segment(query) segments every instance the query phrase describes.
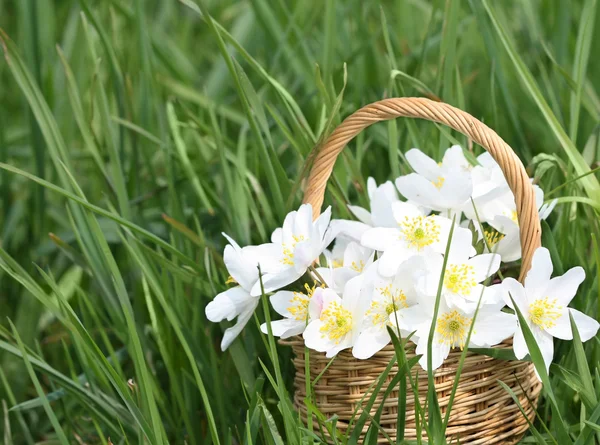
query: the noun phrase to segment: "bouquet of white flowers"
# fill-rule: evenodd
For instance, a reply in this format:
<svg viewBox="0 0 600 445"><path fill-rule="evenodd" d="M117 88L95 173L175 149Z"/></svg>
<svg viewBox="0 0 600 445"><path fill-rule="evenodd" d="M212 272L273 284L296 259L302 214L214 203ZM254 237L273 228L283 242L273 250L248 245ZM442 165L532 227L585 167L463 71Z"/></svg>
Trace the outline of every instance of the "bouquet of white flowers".
<svg viewBox="0 0 600 445"><path fill-rule="evenodd" d="M503 169L488 152L476 157L456 144L447 150L439 163L416 148L404 155L414 172L376 186L374 178L368 178L367 187L370 209L348 205L356 220L331 219L331 207L317 217L322 198L323 186L317 192L321 199L305 199L306 204L288 214L281 227L273 232L270 243L240 248L230 236L223 256L233 286L217 296L206 308L206 316L213 322L237 319L236 325L226 330L221 347L225 350L252 316L262 295L268 295L273 309L283 318L261 326L262 331L285 339L299 335L308 349L324 353L328 359L347 349L355 359L369 359L390 344L392 334L413 341L422 369L438 370L454 348L489 348L511 338L515 357L522 360L530 352L524 334L524 323L537 343L547 370L553 358L553 338L572 339L571 316L584 342L594 336L599 326L597 321L568 306L586 275L581 267L572 268L562 276L551 278L553 268L549 251L539 246L539 220L524 222L538 231L525 232L518 219L527 205L541 220L549 215L555 203L544 203L544 193L531 179L522 184L523 196L518 207L513 192L516 174L508 182ZM527 254L523 259L525 276L522 283L509 277L522 255L522 244ZM413 110L394 108L387 102L384 110L392 115L419 115ZM505 164L514 163L522 179L524 170L514 155ZM338 144L337 152L373 118ZM352 127L360 111L341 125ZM332 145L342 132L338 129L327 143ZM431 106L421 98L417 103Z"/></svg>

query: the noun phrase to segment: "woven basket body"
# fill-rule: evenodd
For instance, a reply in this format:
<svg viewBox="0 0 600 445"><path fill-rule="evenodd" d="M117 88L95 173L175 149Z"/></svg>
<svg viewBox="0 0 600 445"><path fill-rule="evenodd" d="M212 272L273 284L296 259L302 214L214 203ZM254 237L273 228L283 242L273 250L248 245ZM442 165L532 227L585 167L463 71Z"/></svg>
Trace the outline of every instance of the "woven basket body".
<svg viewBox="0 0 600 445"><path fill-rule="evenodd" d="M304 202L312 204L314 217L319 215L327 182L337 157L349 141L365 128L377 122L403 116L424 119L444 124L464 134L487 150L499 164L515 197L520 230L522 256L521 281L529 269L534 250L540 246L541 232L534 191L524 167L512 150L495 132L472 116L449 105L422 98L392 98L365 106L344 120L327 139L317 148L305 193ZM535 375L533 364L528 362L501 360L469 352L464 363L452 408L446 435L449 443L474 444L516 443L528 429L528 421L510 395L497 381L503 382L515 393L529 421L533 420L541 385ZM355 359L349 350L340 352L313 389L314 400L320 411L328 417L338 415L338 428L345 429L352 418L357 419L370 396L369 391L394 356L393 346L389 345L368 360ZM447 360L435 372L435 387L442 412L444 412L453 386L461 350L452 350ZM305 403L305 373L304 344L300 338L281 342L291 345L295 353L295 405L305 422L308 421ZM385 401L379 424L391 439L395 441L399 394L395 389ZM416 440L415 403L412 389L408 383L408 392L399 396L406 399L405 440ZM310 378L313 382L323 371L330 361L324 354L310 351ZM425 406L427 374L417 365L412 368L413 382L418 382L420 405ZM406 349L408 359L414 356L414 345L408 342ZM372 414L381 406L383 394L378 394ZM395 367L388 376L388 382L398 372ZM379 443L389 443L384 434L379 437ZM510 348L510 342L505 342L497 348ZM382 391L389 385L384 383ZM368 421L362 434L369 426Z"/></svg>
<svg viewBox="0 0 600 445"><path fill-rule="evenodd" d="M515 444L528 429L528 422L510 395L497 381L503 382L513 391L530 421L533 421L541 385L535 375L533 364L525 362L500 360L478 354L468 353L463 366L446 434L449 444ZM357 420L371 395L372 388L378 383L381 374L395 355L393 346L389 345L368 360L355 359L349 351L342 351L316 383L312 395L320 411L328 418L334 415L338 416L337 428L344 432L352 419ZM385 400L382 413L378 423L392 440L396 439L399 396L406 399L405 440L417 440L414 393L407 379L407 394L401 395L396 388ZM443 418L454 383L461 351L453 350L435 374L436 391ZM303 340L299 339L285 342L293 347L295 355L294 364L296 368L294 403L304 422L308 421L305 399L305 352ZM419 389L419 402L423 413L428 382L426 373L417 365L411 369L413 382ZM322 353L310 351L310 378L313 382L331 360ZM383 392L399 368L394 365L382 387ZM381 405L383 397L381 392L369 413L373 416ZM414 344L409 343L406 349L407 359L414 357ZM380 435L378 443L389 443L385 435ZM368 428L368 421L363 430L362 439ZM315 429L319 425L313 418ZM498 347L510 348L509 344Z"/></svg>

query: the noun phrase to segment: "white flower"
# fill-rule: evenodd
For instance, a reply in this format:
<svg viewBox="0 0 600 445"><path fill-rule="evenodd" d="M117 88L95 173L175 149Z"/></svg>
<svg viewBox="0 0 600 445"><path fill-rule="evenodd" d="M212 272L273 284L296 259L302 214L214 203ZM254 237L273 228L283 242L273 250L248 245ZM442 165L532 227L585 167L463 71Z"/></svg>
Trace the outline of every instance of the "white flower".
<svg viewBox="0 0 600 445"><path fill-rule="evenodd" d="M313 297L320 299L320 295L323 289L316 286L311 287L305 283L305 292L287 291L281 291L277 292L270 297L270 301L275 311L286 318L270 322L273 335L284 339L295 335L299 335L303 332L310 320L317 319L320 314L320 305L310 304ZM268 333L267 323L263 323L261 327L262 333Z"/></svg>
<svg viewBox="0 0 600 445"><path fill-rule="evenodd" d="M468 346L467 337L474 318L476 306L465 309L460 307L449 305L441 298L432 344L432 369L434 370L441 366L452 348L464 349L465 346L471 347L486 348L498 344L515 333L516 323L514 315L508 314L500 311L501 306L495 305L481 306L478 312ZM423 369L427 370L428 338L432 322L435 304L435 298L423 299L416 305L406 309L399 324L400 329L416 332L411 339L417 344L416 354L424 354L419 361Z"/></svg>
<svg viewBox="0 0 600 445"><path fill-rule="evenodd" d="M471 244L472 233L468 230L457 228L453 234L442 285L442 295L449 304L465 308L475 306L481 297L482 304L488 304L496 302L495 297L496 293L494 287L485 287L481 283L498 271L500 264L500 256L496 254L484 254L473 256L474 250ZM424 294L432 296L437 294L440 279L444 260L442 256L432 256L428 263L428 273L420 279L419 288Z"/></svg>
<svg viewBox="0 0 600 445"><path fill-rule="evenodd" d="M502 284L506 292L505 297L506 303L513 309L512 298L520 310L538 345L548 370L553 358L553 337L570 341L573 337L569 314L573 316L582 341L587 341L597 334L599 326L598 321L568 306L575 295L578 288L585 278L585 271L580 267L574 267L561 276L550 279L553 269L549 251L545 248L538 248L534 254L531 268L526 277L524 286L512 278L505 279ZM514 337L513 346L516 358L521 359L529 353L522 330L518 329Z"/></svg>
<svg viewBox="0 0 600 445"><path fill-rule="evenodd" d="M391 340L387 327L394 327L396 319L401 321L405 309L417 303L419 299L415 287L415 282L419 273L425 270L424 258L416 256L402 263L394 277L384 277L376 273L376 263L372 268L375 272L374 283L370 305L365 315L361 332L353 348L352 352L355 357L361 359L369 358L388 344ZM403 337L408 336L409 332L401 331Z"/></svg>
<svg viewBox="0 0 600 445"><path fill-rule="evenodd" d="M505 263L515 261L521 258L521 250L519 226L514 224L510 219L500 215L489 223L489 227L483 229L478 220L465 220L461 225L467 226L472 223L476 231L479 241L483 240L484 252L497 254L501 256L501 261Z"/></svg>
<svg viewBox="0 0 600 445"><path fill-rule="evenodd" d="M367 181L367 190L370 202L370 211L359 206L348 205L348 209L354 214L358 221L338 219L331 221L331 227L335 233L344 235L359 243L363 233L371 227L394 227L396 223L392 213L392 203L399 201L398 195L396 189L390 180L378 186L373 178L369 177Z"/></svg>
<svg viewBox="0 0 600 445"><path fill-rule="evenodd" d="M473 186L473 191L470 199L464 205L462 209L468 219L477 220L477 216L475 212L474 207L478 209L490 201L510 191L508 184L502 171L497 163L487 151L477 157L478 165L472 166L471 175Z"/></svg>
<svg viewBox="0 0 600 445"><path fill-rule="evenodd" d="M223 233L229 242L225 248L223 258L227 269L230 274L229 282L239 284L219 294L206 306L205 311L208 320L212 322L219 322L225 319L231 321L237 317L237 323L225 331L221 344L221 349L225 351L239 334L253 314L259 302L259 298L251 295L250 291L258 281L259 277L258 268L259 262L268 269L272 262L270 258L268 245L240 247L233 239Z"/></svg>
<svg viewBox="0 0 600 445"><path fill-rule="evenodd" d="M394 274L399 266L403 261L416 254L432 252L441 253L445 251L449 231L452 223L449 219L435 215L425 216L419 208L412 204L398 201L392 204L393 214L397 224L395 228L373 228L364 233L361 240L361 244L369 248L383 252L379 265L379 272L386 277ZM466 229L456 228L457 231L462 230L469 233Z"/></svg>
<svg viewBox="0 0 600 445"><path fill-rule="evenodd" d="M338 237L331 253L325 252L328 262L328 267L322 267L315 269L319 276L315 276L316 279L322 278L328 287L339 293L343 292L344 287L348 281L363 272L363 270L372 264L374 256L374 251L365 247L353 241L346 243L344 238Z"/></svg>
<svg viewBox="0 0 600 445"><path fill-rule="evenodd" d="M457 145L447 150L441 163L437 163L418 149L411 149L406 154L406 159L416 173L409 174L396 179L396 185L401 194L418 205L445 213L450 216L460 211L469 200L472 194L473 188L471 173L472 167L465 158L461 147Z"/></svg>
<svg viewBox="0 0 600 445"><path fill-rule="evenodd" d="M306 346L317 351L326 352L326 357L333 357L340 351L353 346L358 336L366 310L369 304L369 286L364 286L364 275L359 275L348 282L344 290L342 299L332 289L325 289L321 292L320 309L320 316L309 323L303 334Z"/></svg>
<svg viewBox="0 0 600 445"><path fill-rule="evenodd" d="M395 227L395 220L392 213L391 206L393 202L399 201L399 197L395 188L391 181L387 181L378 187L373 177L369 177L367 181L367 189L370 202L370 212L361 207L349 205L348 207L352 213L356 216L358 220L367 225L373 227Z"/></svg>
<svg viewBox="0 0 600 445"><path fill-rule="evenodd" d="M269 268L263 271L264 275L262 280L265 293L280 289L292 283L301 277L312 263L320 256L332 239L328 228L330 220L331 210L330 206L313 223L313 213L311 204L303 204L298 211L292 211L286 216L283 226L273 232L271 239L272 243L268 244L270 257L272 261ZM258 281L251 290L251 295L260 295L262 291Z"/></svg>

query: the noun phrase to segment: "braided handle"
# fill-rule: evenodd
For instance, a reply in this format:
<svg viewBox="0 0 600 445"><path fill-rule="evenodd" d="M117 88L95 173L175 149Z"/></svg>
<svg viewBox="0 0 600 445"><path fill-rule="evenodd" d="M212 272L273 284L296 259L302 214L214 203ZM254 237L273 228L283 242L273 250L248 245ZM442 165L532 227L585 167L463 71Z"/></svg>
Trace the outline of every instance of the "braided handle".
<svg viewBox="0 0 600 445"><path fill-rule="evenodd" d="M530 267L533 254L536 248L541 245L541 227L533 187L522 163L511 148L490 128L466 112L444 103L423 98L409 97L385 99L365 106L345 119L334 131L320 147L311 170L303 202L312 204L314 217L318 217L323 202L326 185L338 156L350 140L364 129L377 122L400 117L420 118L444 124L465 135L487 150L499 165L515 197L522 253L522 262L519 280L522 281Z"/></svg>

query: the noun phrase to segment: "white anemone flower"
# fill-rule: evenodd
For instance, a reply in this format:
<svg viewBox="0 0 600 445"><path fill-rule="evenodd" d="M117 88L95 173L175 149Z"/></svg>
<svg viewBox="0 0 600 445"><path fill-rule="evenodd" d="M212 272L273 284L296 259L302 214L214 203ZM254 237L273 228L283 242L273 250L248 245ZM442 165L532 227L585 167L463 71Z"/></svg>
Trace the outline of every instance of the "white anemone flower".
<svg viewBox="0 0 600 445"><path fill-rule="evenodd" d="M393 228L374 228L365 232L361 240L362 245L375 250L383 252L379 264L379 272L386 277L394 274L401 263L413 255L431 252L443 253L445 250L449 232L452 223L449 219L436 215L425 216L418 207L410 203L398 201L392 204L392 209L397 225ZM470 233L467 229L456 228L456 231L464 231Z"/></svg>
<svg viewBox="0 0 600 445"><path fill-rule="evenodd" d="M338 237L331 253L326 252L328 267L320 267L316 269L317 275L315 278L324 280L324 284L338 293L342 293L347 282L361 273L373 263L374 255L374 251L363 246L353 241L346 243L344 239Z"/></svg>
<svg viewBox="0 0 600 445"><path fill-rule="evenodd" d="M521 250L519 226L514 224L510 219L500 215L495 217L493 221L489 223L489 227L483 228L478 221L474 220L470 221L466 220L461 223L461 226L466 227L472 223L477 233L478 241L483 241L483 251L487 253L495 253L500 255L502 262L506 263L515 261L521 258Z"/></svg>
<svg viewBox="0 0 600 445"><path fill-rule="evenodd" d="M374 267L375 273L373 280L371 302L363 320L363 326L352 351L354 357L361 359L368 359L392 341L386 327L396 327L396 322L401 320L406 309L418 303L419 297L415 288L415 283L419 274L425 271L424 257L416 256L401 264L394 277L384 277L376 273L376 263ZM410 332L401 330L402 337L407 337Z"/></svg>
<svg viewBox="0 0 600 445"><path fill-rule="evenodd" d="M505 189L503 193L500 195L488 200L480 201L477 207L477 216L479 216L481 222L486 222L490 225L492 229L484 230L484 234L486 238L486 249L489 245L492 251L501 255L503 262L508 262L515 261L521 258L521 252L519 226L514 196L510 189ZM539 186L534 185L536 200L539 211L540 220L546 219L556 205L556 199L544 205L544 192ZM478 221L474 220L474 224L478 228L478 232L481 232Z"/></svg>
<svg viewBox="0 0 600 445"><path fill-rule="evenodd" d="M355 215L358 220L367 225L373 227L394 227L395 221L391 208L393 202L399 201L398 194L392 182L388 181L378 186L373 178L369 177L367 181L367 190L370 202L370 212L362 207L350 205L348 207L351 212Z"/></svg>
<svg viewBox="0 0 600 445"><path fill-rule="evenodd" d="M487 348L500 343L514 334L516 327L515 316L501 311L503 305L492 305L480 306L472 331L469 344L467 346L467 337L475 316L476 306L467 308L447 304L445 300L441 298L431 347L432 361L432 370L439 368L448 356L452 348L460 348L461 350L465 347ZM416 354L423 354L419 362L423 369L427 370L428 339L433 317L435 302L435 297L421 300L417 305L405 309L398 328L410 331L415 333L411 339L416 343Z"/></svg>
<svg viewBox="0 0 600 445"><path fill-rule="evenodd" d="M396 223L392 211L392 203L399 201L397 190L390 180L378 186L373 178L369 177L367 181L367 190L370 203L370 211L360 206L348 205L348 209L354 214L358 221L338 219L332 221L331 224L334 232L349 237L353 240L359 242L364 232L372 227L394 227Z"/></svg>
<svg viewBox="0 0 600 445"><path fill-rule="evenodd" d="M449 250L441 291L448 304L463 307L474 307L481 297L482 304L491 304L497 301L496 287L486 287L481 283L498 271L501 259L499 255L491 253L473 256L474 250L471 244L472 236L471 232L465 229L455 229ZM427 295L436 295L443 267L444 258L440 256L433 256L428 262L428 273L420 279L419 286L420 291Z"/></svg>
<svg viewBox="0 0 600 445"><path fill-rule="evenodd" d="M501 196L510 191L507 181L499 165L487 151L477 157L477 165L473 166L471 173L473 188L471 198L463 205L462 210L468 219L477 220L477 215L475 211L492 200Z"/></svg>
<svg viewBox="0 0 600 445"><path fill-rule="evenodd" d="M460 212L472 195L473 187L471 172L472 167L466 159L460 146L456 145L447 150L441 163L438 163L418 149L411 149L405 155L408 162L416 173L407 174L396 179L396 186L401 194L409 200L419 205L445 214L450 217L455 214Z"/></svg>
<svg viewBox="0 0 600 445"><path fill-rule="evenodd" d="M352 347L357 340L369 302L370 285L364 281L364 275L359 275L351 280L346 284L342 299L337 293L330 289L323 289L320 301L314 304L319 304L320 314L319 318L310 321L303 333L306 346L320 352L326 352L326 356L330 358L336 355L339 351Z"/></svg>
<svg viewBox="0 0 600 445"><path fill-rule="evenodd" d="M283 226L273 232L269 246L271 258L276 259L276 264L265 272L262 281L265 293L280 289L299 279L308 269L311 264L321 255L332 239L331 232L328 228L331 214L330 206L313 222L313 210L311 204L303 204L298 211L292 211L286 216ZM259 281L252 288L251 295L260 295L262 291Z"/></svg>
<svg viewBox="0 0 600 445"><path fill-rule="evenodd" d="M506 292L505 297L506 303L514 309L510 296L519 308L540 349L547 369L551 364L554 352L553 337L570 341L573 337L569 314L573 317L582 341L586 341L595 336L599 328L599 322L579 311L568 306L575 295L579 286L585 278L585 273L582 267L575 267L569 270L562 276L551 278L553 267L549 252L546 248L539 247L535 252L532 261L532 265L526 277L524 286L512 278L505 279L502 284ZM519 359L525 358L529 351L520 325L514 336L513 345L515 356Z"/></svg>
<svg viewBox="0 0 600 445"><path fill-rule="evenodd" d="M305 292L291 291L278 291L270 297L270 301L275 311L285 318L271 322L272 335L285 339L293 336L302 334L310 320L317 319L320 315L320 304L310 304L313 298L320 301L323 288L315 286L311 287L305 283ZM261 330L264 334L268 333L267 323L261 324Z"/></svg>
<svg viewBox="0 0 600 445"><path fill-rule="evenodd" d="M487 222L491 224L497 216L502 216L512 221L515 226L519 226L515 200L514 195L509 188L500 195L477 206L477 212L479 217L482 222ZM540 215L540 219L546 219L558 201L554 200L544 205L544 192L538 185L534 185L536 204Z"/></svg>
<svg viewBox="0 0 600 445"><path fill-rule="evenodd" d="M237 323L225 331L221 344L221 350L226 350L243 329L254 312L259 302L259 298L251 295L251 289L259 280L258 266L260 261L261 269L266 270L273 267L273 260L269 254L269 245L240 247L231 237L223 233L229 242L225 248L223 257L225 265L230 275L229 283L237 283L237 285L219 294L206 306L205 311L208 320L212 322L219 322L226 319L230 322L237 317Z"/></svg>

